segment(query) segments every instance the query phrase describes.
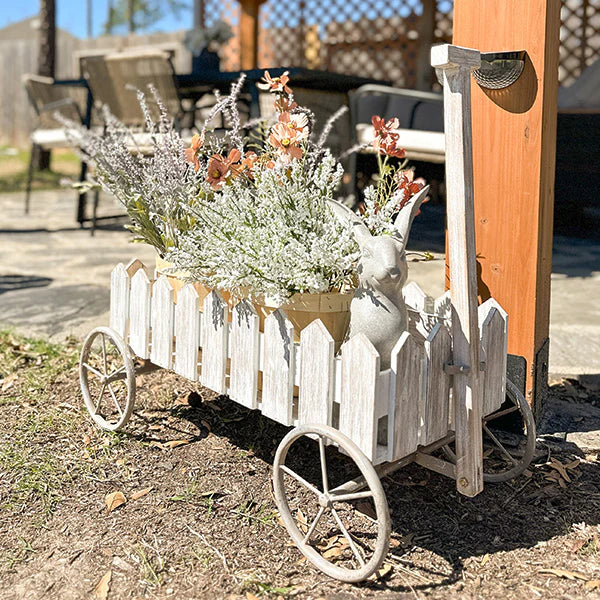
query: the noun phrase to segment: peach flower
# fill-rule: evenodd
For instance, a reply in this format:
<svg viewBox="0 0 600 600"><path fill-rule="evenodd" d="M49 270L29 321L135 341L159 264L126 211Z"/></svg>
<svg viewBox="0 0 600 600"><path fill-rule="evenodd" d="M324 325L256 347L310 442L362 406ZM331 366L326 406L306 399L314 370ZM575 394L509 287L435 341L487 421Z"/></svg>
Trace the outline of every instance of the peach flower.
<svg viewBox="0 0 600 600"><path fill-rule="evenodd" d="M280 77L271 77L268 71L265 71L262 79L262 83L258 83L257 85L260 89L267 90L273 93L292 95L292 90L286 85L289 81L289 72L285 71Z"/></svg>
<svg viewBox="0 0 600 600"><path fill-rule="evenodd" d="M197 173L200 167L198 156L199 151L202 146L204 141L202 136L198 134L194 134L192 138L190 147L185 149L185 157L187 162L194 164L194 169Z"/></svg>
<svg viewBox="0 0 600 600"><path fill-rule="evenodd" d="M206 181L210 184L213 190L218 190L229 174L237 174L237 170L235 164L241 159L241 152L237 149L233 148L226 159L221 154L216 154L211 157L208 164Z"/></svg>

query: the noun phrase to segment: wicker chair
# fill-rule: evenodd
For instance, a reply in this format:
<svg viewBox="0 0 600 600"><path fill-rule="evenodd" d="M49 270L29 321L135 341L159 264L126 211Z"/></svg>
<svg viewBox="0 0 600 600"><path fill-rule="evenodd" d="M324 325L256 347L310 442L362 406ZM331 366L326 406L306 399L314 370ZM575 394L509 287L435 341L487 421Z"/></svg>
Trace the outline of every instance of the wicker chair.
<svg viewBox="0 0 600 600"><path fill-rule="evenodd" d="M55 119L55 114L57 113L80 124L84 123L81 110L76 97L68 87L54 86L54 79L30 74L25 74L22 79L30 102L37 116L37 123L31 135L31 155L29 164L25 198L25 213L29 214L31 190L35 159L40 150L49 150L59 148L66 148L71 146L67 133L63 124ZM85 169L83 163L79 181L85 178Z"/></svg>

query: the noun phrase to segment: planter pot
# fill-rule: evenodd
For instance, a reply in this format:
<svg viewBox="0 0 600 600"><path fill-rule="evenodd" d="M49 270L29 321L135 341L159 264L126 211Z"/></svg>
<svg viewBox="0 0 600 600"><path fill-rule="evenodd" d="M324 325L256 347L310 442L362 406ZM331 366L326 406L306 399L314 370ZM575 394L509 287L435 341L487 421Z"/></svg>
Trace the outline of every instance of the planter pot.
<svg viewBox="0 0 600 600"><path fill-rule="evenodd" d="M281 307L284 311L294 326L294 341L300 342L300 332L314 320L320 319L334 339L337 352L343 342L348 328L350 317L350 304L354 295L353 292L333 292L316 294L306 293L298 293L287 299L284 304L280 304L267 297L252 298L252 303L260 317L260 331L264 332L264 321L273 312ZM175 302L177 302L177 292L186 284L183 273L169 273L164 271L174 265L157 256L156 261L157 274L165 274L174 290ZM192 284L199 295L201 303L213 289L197 282ZM218 290L231 309L240 300L239 296L233 297L228 291Z"/></svg>

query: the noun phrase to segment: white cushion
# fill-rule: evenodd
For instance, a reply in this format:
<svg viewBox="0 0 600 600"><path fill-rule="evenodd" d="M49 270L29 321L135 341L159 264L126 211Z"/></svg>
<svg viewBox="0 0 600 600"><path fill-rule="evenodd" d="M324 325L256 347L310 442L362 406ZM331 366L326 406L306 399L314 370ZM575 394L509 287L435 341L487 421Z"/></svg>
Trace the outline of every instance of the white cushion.
<svg viewBox="0 0 600 600"><path fill-rule="evenodd" d="M71 146L71 144L68 139L65 130L56 128L58 129L37 129L32 132L31 137L31 141L35 144L40 146L43 148L63 148Z"/></svg>
<svg viewBox="0 0 600 600"><path fill-rule="evenodd" d="M445 163L445 136L443 132L437 132L420 130L404 129L398 129L399 137L399 146L405 149L407 157L416 160L422 160L428 162L441 163ZM357 140L359 144L371 144L374 138L374 128L368 124L357 124L356 128Z"/></svg>

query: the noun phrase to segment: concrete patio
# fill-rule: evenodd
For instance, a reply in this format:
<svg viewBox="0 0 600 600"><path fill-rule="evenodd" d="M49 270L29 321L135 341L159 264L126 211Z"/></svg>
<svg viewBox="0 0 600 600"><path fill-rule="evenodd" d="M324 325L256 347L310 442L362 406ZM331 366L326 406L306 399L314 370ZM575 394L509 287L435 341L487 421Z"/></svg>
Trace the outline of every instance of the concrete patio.
<svg viewBox="0 0 600 600"><path fill-rule="evenodd" d="M13 326L25 333L61 338L67 335L82 337L92 327L108 323L109 290L110 272L118 262L128 262L134 255L150 266L155 259L152 249L144 245L131 245L129 233L124 230L125 219L103 222L93 238L88 230L82 230L75 223L75 194L71 190L39 192L33 195L31 215L23 215L23 194L0 194L0 324ZM556 236L554 243L550 337L550 377L600 374L600 306L597 300L600 296L600 242ZM436 296L444 291L444 261L441 252L434 252L434 261L411 261L409 279L417 282L429 294ZM98 214L112 214L120 212L112 199L103 196ZM428 239L423 239L425 227L415 226L413 246L421 249L428 246ZM425 205L422 218L427 219L431 209ZM437 227L443 226L434 213ZM439 249L439 243L428 247Z"/></svg>

